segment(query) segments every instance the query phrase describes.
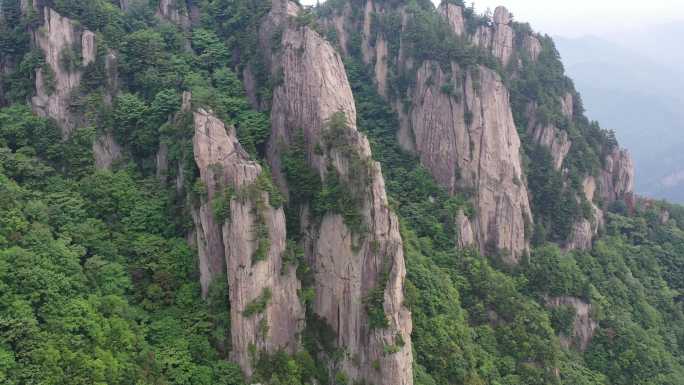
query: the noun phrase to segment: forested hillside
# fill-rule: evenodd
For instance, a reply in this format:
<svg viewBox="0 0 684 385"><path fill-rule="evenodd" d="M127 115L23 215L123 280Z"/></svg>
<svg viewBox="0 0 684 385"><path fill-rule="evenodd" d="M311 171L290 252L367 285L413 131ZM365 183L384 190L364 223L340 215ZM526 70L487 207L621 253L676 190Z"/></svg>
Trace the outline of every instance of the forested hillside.
<svg viewBox="0 0 684 385"><path fill-rule="evenodd" d="M12 384L357 385L684 384L684 207L635 195L633 163L611 133L585 117L581 98L567 78L552 40L517 20L504 7L482 16L458 0L446 0L437 8L428 0L330 0L312 9L287 0L0 0L0 384Z"/></svg>

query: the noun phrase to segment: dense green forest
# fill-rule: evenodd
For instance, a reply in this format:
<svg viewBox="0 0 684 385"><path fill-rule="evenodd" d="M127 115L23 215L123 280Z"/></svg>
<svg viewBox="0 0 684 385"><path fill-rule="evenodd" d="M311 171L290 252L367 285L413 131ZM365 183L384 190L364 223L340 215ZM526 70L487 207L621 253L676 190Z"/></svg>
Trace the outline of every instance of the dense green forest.
<svg viewBox="0 0 684 385"><path fill-rule="evenodd" d="M45 0L45 4L97 34L98 58L83 69L83 80L71 104L87 122L64 139L55 121L35 115L30 106L37 69L46 67L43 53L33 45L30 30L41 23L34 11L22 12L20 0L1 0L0 61L3 66L0 118L0 384L119 384L238 385L247 383L352 385L342 372L326 372L331 339L325 326L305 330L301 352L259 356L254 377L246 383L239 366L230 360L230 305L225 280L214 281L205 300L201 295L196 248L186 239L193 226L188 207L205 194L192 155L192 118L181 109L183 91L191 91L193 106L211 108L220 119L236 127L238 138L250 156L264 166L271 125L268 103L251 104L244 90L243 69L251 67L259 85L257 100L268 100L279 80L265 68L257 52L258 24L270 8L270 0L195 0L198 14L192 28L181 27L154 16L158 1L133 1L125 12L116 1ZM374 157L381 164L392 209L399 215L407 272L404 294L413 319L414 385L616 384L684 384L684 207L643 199L630 206L621 201L606 208L606 224L591 250L565 252L556 244L568 238L573 221L587 215L586 201L576 201L581 176L597 172L603 156L615 146L614 137L580 114L572 122L560 117L553 97L572 88L550 39L544 39L541 60L513 79L488 55L449 35L432 4L424 1L406 1L415 16L407 36L395 36L409 42L417 59L489 65L501 73L510 89L514 115L522 137L536 225L532 250L517 267L503 264L498 257L458 248L454 218L461 210L469 216L474 209L467 192L452 195L440 187L415 156L404 151L397 140L398 114L373 86L372 69L364 64L356 38L344 63L355 98L359 129L369 137ZM298 143L283 156L283 172L292 188L285 204L289 231L298 228L297 211L308 202L317 214L341 212L350 228L363 232L351 188L331 177L322 182L309 167ZM524 137L523 101L537 99L548 117L567 129L575 144L566 161L568 175L552 169L549 152ZM573 306L546 307L549 298L572 297L591 304L591 317L597 324L596 334L584 352L569 343L576 315ZM109 170L95 168L92 142L102 134L111 134L123 148L123 156ZM113 96L108 86L105 58L109 49L118 53L120 91ZM315 21L341 0L332 1L315 12L303 11L295 22L314 27L334 42L336 38ZM169 170L165 179L157 177L155 158L160 144L168 146ZM290 249L303 283L310 272L295 246ZM410 85L405 75L397 73L390 87L397 96ZM469 29L488 21L471 11L466 13ZM383 33L402 34L388 16ZM372 327L383 328L384 312L371 316ZM229 209L218 200L214 211L218 218ZM182 187L172 183L180 173L185 177ZM300 241L295 230L288 242Z"/></svg>

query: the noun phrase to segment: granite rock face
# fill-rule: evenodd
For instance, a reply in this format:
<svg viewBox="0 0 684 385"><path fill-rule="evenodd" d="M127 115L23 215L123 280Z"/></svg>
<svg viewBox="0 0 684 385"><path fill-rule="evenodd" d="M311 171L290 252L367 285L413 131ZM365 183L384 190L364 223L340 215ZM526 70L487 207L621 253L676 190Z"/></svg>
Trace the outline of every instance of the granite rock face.
<svg viewBox="0 0 684 385"><path fill-rule="evenodd" d="M94 61L96 55L95 36L91 31L83 30L79 24L61 15L49 7L42 8L43 26L33 32L33 39L35 46L41 50L45 58L46 67L36 70L36 94L32 100L33 109L37 114L54 119L61 128L64 137L68 137L72 130L81 123L81 118L71 111L71 102L72 94L78 90L82 74L81 67L85 66ZM76 57L76 52L81 52L81 57Z"/></svg>
<svg viewBox="0 0 684 385"><path fill-rule="evenodd" d="M33 10L42 15L42 27L32 30L33 45L42 51L46 65L36 70L36 93L32 100L33 110L39 115L53 119L61 129L63 138L69 137L74 129L88 125L87 119L82 114L72 107L73 100L79 96L81 80L85 67L96 63L98 54L96 36L93 32L82 28L79 23L61 15L49 7L40 7L40 2L33 2ZM93 152L96 168L110 168L113 162L121 157L123 150L116 142L111 133L104 133L93 142ZM119 89L116 53L110 50L104 61L107 85L104 100L106 104L111 104Z"/></svg>
<svg viewBox="0 0 684 385"><path fill-rule="evenodd" d="M282 33L279 52L272 53L268 59L273 73L282 74L282 83L274 89L272 107L272 134L268 149L268 158L279 185L287 191L287 184L281 172L281 156L299 133L303 135L308 162L324 181L334 173L344 182L352 184L360 199L358 203L364 228L363 236L351 230L341 215L330 212L317 220L303 213L305 254L314 273L315 298L313 308L316 315L330 326L336 335L336 344L347 352L336 369L343 371L353 381L364 381L378 385L412 385L411 321L410 312L403 306L403 288L405 273L402 242L397 216L389 209L380 165L372 160L368 139L357 130L355 103L341 58L331 44L310 28L296 25L288 19L299 12L299 6L290 1L274 0L271 12L262 28L260 41L269 42L275 26L280 26ZM371 329L365 298L379 292L388 327ZM335 115L344 117L345 126L339 134L344 142L343 148L327 143L325 134L329 120ZM359 178L352 164L361 161L363 178ZM394 345L396 352L387 354L385 348Z"/></svg>
<svg viewBox="0 0 684 385"><path fill-rule="evenodd" d="M569 139L567 131L560 129L549 123L544 124L538 120L538 113L536 103L532 102L527 106L528 133L533 142L546 148L549 152L553 160L554 167L557 171L561 170L564 161L571 148L572 143Z"/></svg>
<svg viewBox="0 0 684 385"><path fill-rule="evenodd" d="M527 54L532 61L535 62L538 60L542 50L541 42L539 40L536 36L528 35L523 36L523 49Z"/></svg>
<svg viewBox="0 0 684 385"><path fill-rule="evenodd" d="M232 359L236 361L247 375L251 376L253 372L250 350L252 346L258 351L273 353L281 349L294 354L298 346L298 334L303 326L304 312L297 293L300 288L293 265L286 265L283 259L287 247L285 217L282 207L273 207L270 202L272 197L260 186L260 178L268 178L259 164L251 160L238 143L234 129L226 126L209 112L200 109L194 112L195 135L193 141L194 155L207 195L193 216L196 222L197 244L200 251L200 268L204 294L212 280L222 277L225 271L228 281L231 318ZM220 221L216 216L216 200L224 200L230 207L224 219Z"/></svg>
<svg viewBox="0 0 684 385"><path fill-rule="evenodd" d="M382 96L386 95L386 81L378 73L384 74L388 71L382 67L392 63L397 67L394 71L406 71L416 74L412 86L400 100L390 100L399 117L400 126L398 132L399 142L405 149L418 155L422 163L432 174L438 182L452 193L468 192L472 195L476 213L475 218L468 219L468 227L463 219L455 218L470 244L467 228L471 228L473 242L482 252L500 252L508 262L514 263L529 249L524 229L532 223L528 196L521 167L520 142L513 120L508 91L496 72L481 66L467 72L454 64L447 70L437 63L425 62L414 70L415 60L408 55L409 50L401 44L398 57L388 57L384 47L385 37L373 28L374 15L397 13L402 17L402 28L406 28L408 16L401 5L392 7L369 0L365 2L363 17L357 20L352 17L352 12L345 8L325 22L336 29L339 42L350 41L350 28L361 30L363 61L375 67L377 89ZM511 16L503 7L496 11L493 27L485 26L469 38L490 49L503 61L508 61L513 51L513 33ZM463 7L443 2L437 10L457 35L466 36Z"/></svg>
<svg viewBox="0 0 684 385"><path fill-rule="evenodd" d="M560 170L566 157L570 150L572 144L566 131L558 129L550 125L537 125L535 129L532 132L532 137L535 142L536 143L545 147L548 149L553 159L554 167L556 170Z"/></svg>
<svg viewBox="0 0 684 385"><path fill-rule="evenodd" d="M438 8L439 13L444 19L448 21L452 29L456 34L456 35L461 36L465 34L465 22L463 12L463 7L450 3L446 2L442 2Z"/></svg>
<svg viewBox="0 0 684 385"><path fill-rule="evenodd" d="M611 153L607 155L604 161L604 167L601 172L598 192L603 200L608 204L627 197L633 194L634 186L634 167L633 160L626 149L615 148Z"/></svg>
<svg viewBox="0 0 684 385"><path fill-rule="evenodd" d="M583 182L583 193L586 200L591 205L592 215L591 219L582 218L574 225L572 233L564 248L567 250L586 250L591 249L593 242L593 238L597 235L599 230L604 224L604 215L602 210L595 204L597 187L596 180L593 176L587 176Z"/></svg>
<svg viewBox="0 0 684 385"><path fill-rule="evenodd" d="M410 91L412 101L408 119L403 120L401 130L412 134L415 149L421 161L431 172L437 181L453 193L465 191L472 191L476 214L473 223L473 231L479 248L484 252L502 251L507 262L514 263L529 249L525 230L532 222L527 190L522 171L520 152L520 140L513 121L508 92L498 75L493 71L482 66L466 72L453 63L449 73L445 73L438 64L426 62L417 72L416 86ZM450 84L451 92L445 92L444 84Z"/></svg>
<svg viewBox="0 0 684 385"><path fill-rule="evenodd" d="M464 213L462 209L458 214L456 218L456 227L458 230L458 246L461 248L465 248L471 246L475 244L475 240L473 232L471 223L468 217Z"/></svg>
<svg viewBox="0 0 684 385"><path fill-rule="evenodd" d="M511 25L512 21L512 14L504 7L500 6L495 9L493 17L493 22L491 26L485 25L480 26L472 37L473 44L491 51L494 56L500 60L504 67L508 64L514 51L514 31Z"/></svg>
<svg viewBox="0 0 684 385"><path fill-rule="evenodd" d="M111 133L107 133L97 138L93 144L93 153L95 160L95 164L98 169L111 169L114 162L122 156L123 150L119 144L115 140Z"/></svg>
<svg viewBox="0 0 684 385"><path fill-rule="evenodd" d="M565 296L549 298L546 304L548 307L555 308L562 306L571 306L575 311L575 318L573 322L572 332L571 336L561 335L560 338L561 345L566 348L572 347L582 352L587 349L598 327L598 323L592 318L592 305L577 297Z"/></svg>

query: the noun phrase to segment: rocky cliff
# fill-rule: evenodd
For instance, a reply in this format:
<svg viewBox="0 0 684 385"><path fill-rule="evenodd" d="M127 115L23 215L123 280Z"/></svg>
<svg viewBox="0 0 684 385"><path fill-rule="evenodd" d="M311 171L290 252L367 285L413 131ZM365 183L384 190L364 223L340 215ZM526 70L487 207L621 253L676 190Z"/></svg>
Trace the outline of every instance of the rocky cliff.
<svg viewBox="0 0 684 385"><path fill-rule="evenodd" d="M228 279L231 320L232 357L249 377L253 372L253 351L272 353L283 350L293 354L298 346L298 335L303 325L304 313L298 297L300 286L295 273L295 266L282 260L287 248L284 211L273 203L274 198L265 187L272 182L260 165L250 159L238 142L233 129L203 109L194 112L194 157L206 190L206 197L202 197L199 209L194 211L202 286L205 293L213 279Z"/></svg>
<svg viewBox="0 0 684 385"><path fill-rule="evenodd" d="M556 170L561 170L564 161L570 150L572 145L567 132L556 127L552 123L539 121L539 112L535 102L530 102L527 109L527 127L530 138L533 142L546 148L549 152L553 160L553 165ZM568 111L565 107L562 112L566 118L572 119L572 109Z"/></svg>
<svg viewBox="0 0 684 385"><path fill-rule="evenodd" d="M591 249L593 240L604 223L604 213L595 203L599 198L596 197L597 186L595 177L591 176L586 176L582 184L582 192L586 201L590 204L592 217L591 219L583 218L575 223L569 239L565 246L565 250L587 250Z"/></svg>
<svg viewBox="0 0 684 385"><path fill-rule="evenodd" d="M592 317L592 305L577 297L563 296L561 297L554 297L547 300L546 305L552 308L557 308L564 306L573 310L575 314L572 322L570 335L560 335L561 345L567 348L572 347L584 352L588 347L598 327L598 323Z"/></svg>
<svg viewBox="0 0 684 385"><path fill-rule="evenodd" d="M42 52L45 64L36 69L35 84L35 94L31 99L33 110L39 115L53 119L61 129L63 138L68 138L74 129L90 124L76 106L81 92L81 82L86 66L97 65L98 51L95 33L82 27L80 23L61 15L50 7L41 5L39 1L22 3L22 13L37 12L43 24L38 28L32 28L32 44ZM110 132L105 132L97 138L93 144L93 154L97 168L110 168L113 162L121 157L123 150ZM105 86L104 100L109 106L119 89L117 63L117 54L113 51L109 50L104 58Z"/></svg>
<svg viewBox="0 0 684 385"><path fill-rule="evenodd" d="M598 173L598 184L593 175L585 175L583 186L585 196L581 197L582 191L578 192L577 201L585 197L591 206L591 218L581 218L575 224L572 232L564 246L567 249L589 249L603 222L603 212L597 206L602 202L607 204L632 196L634 171L631 159L626 151L617 148L604 158L602 169ZM478 27L470 39L476 45L490 52L506 68L509 78L516 79L527 65L535 68L544 48L538 36L530 30L525 28L515 29L511 13L503 7L497 7L494 12L492 21ZM541 112L538 105L538 101L534 99L528 102L525 114L528 138L534 143L546 148L552 157L553 167L566 175L568 171L563 165L573 145L567 130L560 127L557 123L543 116L549 111ZM570 126L578 118L575 99L575 92L571 89L557 96L553 104L559 109L560 115ZM439 12L449 24L456 35L460 36L465 33L462 20L464 11L462 7L444 2L439 6ZM598 194L594 195L594 190L598 190Z"/></svg>
<svg viewBox="0 0 684 385"><path fill-rule="evenodd" d="M33 108L39 115L49 117L55 120L62 129L63 136L67 137L75 127L81 124L81 118L71 110L73 94L78 90L83 72L82 68L95 60L96 53L95 34L83 28L77 23L68 18L64 17L49 7L44 7L40 10L43 22L42 27L33 31L34 44L42 51L46 64L36 72L36 94L32 100Z"/></svg>
<svg viewBox="0 0 684 385"><path fill-rule="evenodd" d="M403 285L405 273L402 244L397 216L389 209L380 165L372 160L368 139L357 130L354 100L341 59L330 43L309 27L300 25L293 20L302 10L293 2L274 0L272 9L262 28L262 42L272 42L274 27L282 32L277 50L262 49L273 54L267 59L271 64L272 73L279 74L281 82L273 91L272 114L272 134L268 151L268 159L280 185L287 191L289 187L281 171L282 155L301 132L309 165L326 184L328 179L337 178L351 187L363 231L350 227L350 221L338 212L328 212L315 219L303 209L304 251L314 273L315 298L312 310L334 330L336 345L346 353L335 369L345 373L351 380L379 384L412 384L411 323L410 313L403 305ZM371 311L384 320L375 326L369 321ZM330 122L336 119L339 123L335 126Z"/></svg>
<svg viewBox="0 0 684 385"><path fill-rule="evenodd" d="M439 5L438 10L439 14L446 20L447 20L450 26L454 33L458 36L463 36L466 32L466 28L464 16L464 11L463 7L457 5L452 3L447 2L443 2Z"/></svg>
<svg viewBox="0 0 684 385"><path fill-rule="evenodd" d="M474 241L483 252L500 253L508 263L515 263L528 249L526 230L533 223L520 155L520 140L513 120L508 91L497 73L487 67L461 68L456 62L446 66L437 62L426 61L418 64L403 40L396 56L392 57L386 49L388 38L375 23L385 15L400 14L402 30L406 28L410 16L403 7L393 8L382 2L366 1L362 20L356 20L344 9L326 22L328 26L335 28L340 44L350 40L350 34L356 24L361 31L363 61L373 66L378 93L386 95L386 73L396 72L409 74L411 87L397 100L391 101L400 117L399 140L404 148L415 153L439 183L453 193L464 193L471 196L476 210L475 218L471 218ZM497 9L492 27L482 26L471 39L504 61L508 61L513 48L511 18L506 9ZM466 33L463 7L444 2L438 10L458 37ZM462 230L461 239L470 240L462 217L459 221Z"/></svg>
<svg viewBox="0 0 684 385"><path fill-rule="evenodd" d="M360 44L360 60L371 68L376 89L395 107L400 123L398 138L404 148L415 153L439 183L452 193L470 195L477 211L467 224L459 217L457 224L465 234L462 239L469 240L467 227L472 228L474 241L483 253L501 253L512 264L528 249L529 230L533 222L520 152L521 143L513 116L513 107L509 88L511 80L519 82L523 72L542 70L537 66L548 66L553 54L551 46L542 44L543 39L525 26L515 23L510 12L503 7L497 7L491 19L472 17L463 6L444 1L436 10L456 38L467 41L499 62L508 83L504 84L500 75L487 67L463 68L455 63L447 63L428 60L421 62L411 55L415 50L404 37L409 31L414 12L404 5L368 0L360 7L347 2L333 7L320 22L329 30L333 30L341 53L348 56L354 55L354 48L349 44ZM569 174L564 165L573 145L567 126L580 119L581 111L577 112L574 90L571 85L548 101L548 96L540 99L531 98L526 102L520 125L526 126L526 139L547 149L551 155L553 168L564 175ZM563 246L567 248L589 248L602 222L601 201L609 203L630 195L633 176L631 162L625 151L618 150L606 157L597 179L598 196L589 198L593 218L582 218L575 223L573 232ZM387 83L390 78L406 80L409 86L405 93L390 95ZM582 200L582 191L576 193L577 202ZM549 118L557 109L558 113L553 119ZM391 34L402 34L399 39Z"/></svg>
<svg viewBox="0 0 684 385"><path fill-rule="evenodd" d="M509 103L509 95L499 76L494 71L482 66L465 71L453 63L449 73L445 73L437 63L425 62L417 72L415 85L410 91L411 105L407 118L402 121L401 131L410 133L401 136L414 138L412 145L423 163L432 173L436 180L453 193L465 191L472 194L477 216L473 219L474 231L480 250L490 252L502 251L509 262L514 263L527 249L526 228L532 220L520 157L520 140L517 133ZM444 85L453 85L453 90L445 92Z"/></svg>
<svg viewBox="0 0 684 385"><path fill-rule="evenodd" d="M550 39L536 34L501 7L490 18L448 0L435 9L429 1L366 0L332 1L311 10L289 0L246 0L203 3L201 19L193 19L193 1L132 2L91 2L46 2L35 10L41 16L30 23L33 50L29 58L42 56L18 84L35 83L34 109L63 128L63 150L76 160L51 157L53 150L34 138L38 160L54 167L54 179L66 181L34 195L49 197L64 187L96 214L97 238L78 239L81 226L57 226L53 231L84 252L72 258L85 269L74 280L97 296L105 293L90 261L98 251L122 261L114 266L122 302L130 301L136 317L129 322L134 335L142 316L151 322L137 337L153 355L140 366L159 367L159 384L201 373L208 383L234 383L243 371L247 383L326 383L408 385L415 383L557 382L573 376L600 377L600 370L558 348L587 349L602 320L598 349L609 351L611 338L640 326L619 324L635 310L611 292L611 283L621 285L642 304L638 285L628 285L637 275L602 268L604 253L628 269L645 256L657 256L658 226L678 226L678 209L658 202L630 204L634 174L628 153L616 146L612 135L584 117L581 99L565 76ZM95 166L117 171L93 173L88 143L74 143L91 126L101 132L114 131L125 146L119 146L112 135L103 135L94 142ZM4 161L22 160L29 152L9 129L0 144ZM137 20L133 31L111 30L95 19L98 11L118 21ZM571 249L590 249L605 220L610 225L598 251L567 253ZM27 113L31 135L53 126ZM147 75L143 81L129 72L141 50L151 55L134 73ZM641 279L662 283L671 278L652 268ZM82 113L77 102L89 99L102 115ZM0 71L16 75L15 64L0 59ZM170 252L147 249L150 242L172 245ZM30 222L35 203L17 209ZM137 38L152 46L130 50ZM6 241L21 244L23 238L10 233ZM649 230L634 233L633 228L645 224ZM137 345L126 353L138 357ZM604 210L626 215L604 215Z"/></svg>
<svg viewBox="0 0 684 385"><path fill-rule="evenodd" d="M634 165L632 159L627 150L616 148L604 158L604 166L600 173L599 193L600 197L607 203L611 203L615 201L632 195L634 188Z"/></svg>
<svg viewBox="0 0 684 385"><path fill-rule="evenodd" d="M504 67L508 65L514 50L514 32L511 26L513 19L511 13L505 8L500 6L495 9L491 25L483 25L479 26L471 38L473 44L480 47L491 51L494 57L500 60ZM457 34L461 31L455 30Z"/></svg>

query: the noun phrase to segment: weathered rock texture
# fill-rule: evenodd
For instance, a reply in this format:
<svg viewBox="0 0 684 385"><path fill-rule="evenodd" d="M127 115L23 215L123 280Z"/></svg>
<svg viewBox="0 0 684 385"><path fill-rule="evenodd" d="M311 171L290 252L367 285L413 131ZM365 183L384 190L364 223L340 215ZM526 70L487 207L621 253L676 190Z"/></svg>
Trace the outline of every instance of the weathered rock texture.
<svg viewBox="0 0 684 385"><path fill-rule="evenodd" d="M223 274L225 265L228 281L231 316L232 357L250 377L253 372L250 345L262 352L274 352L282 349L293 354L298 345L298 334L301 330L304 314L297 292L300 286L295 274L295 267L290 265L284 266L282 257L286 250L285 216L282 207L276 208L270 205L270 195L258 187L258 178L268 177L257 163L250 160L248 154L239 146L233 127L226 127L221 121L203 109L194 112L195 135L193 141L194 155L207 195L193 215L196 224L197 242L199 251L202 288L205 293L210 282ZM212 203L220 199L230 199L230 213L223 223L219 223L212 209ZM260 261L255 256L265 235L268 240L268 249ZM262 309L255 311L247 310L263 299L265 303ZM257 231L261 226L266 230L262 233ZM235 192L226 197L227 190Z"/></svg>
<svg viewBox="0 0 684 385"><path fill-rule="evenodd" d="M625 198L633 193L634 183L634 164L627 150L616 148L604 159L604 167L600 174L599 193L601 198L607 203L611 203L617 200Z"/></svg>
<svg viewBox="0 0 684 385"><path fill-rule="evenodd" d="M344 56L349 54L349 43L353 32L361 29L361 52L365 63L373 66L374 78L378 93L383 96L387 96L387 82L390 75L390 61L395 61L397 57L391 57L389 51L389 44L386 36L382 33L375 33L373 24L374 20L387 14L388 10L386 4L372 0L367 0L363 7L362 18L357 20L353 17L356 13L352 11L352 3L346 3L339 12L334 14L329 18L322 20L322 24L327 28L335 30L337 38L337 45Z"/></svg>
<svg viewBox="0 0 684 385"><path fill-rule="evenodd" d="M508 63L514 51L514 32L511 25L512 21L512 16L506 8L500 6L495 9L493 17L493 22L492 26L485 25L478 27L476 33L471 37L474 44L485 49L491 50L492 54L501 61L505 67Z"/></svg>
<svg viewBox="0 0 684 385"><path fill-rule="evenodd" d="M520 141L513 121L508 92L498 75L493 71L482 66L466 72L453 63L449 74L445 73L439 65L427 62L418 70L415 87L410 91L411 105L408 119L402 119L402 131L411 132L414 139L415 149L424 165L429 169L437 181L453 193L467 191L473 193L476 213L473 224L476 241L482 251L504 251L505 258L510 262L515 262L528 248L525 228L532 222L527 190L522 171L520 153ZM454 89L449 93L445 92L443 87L450 83Z"/></svg>
<svg viewBox="0 0 684 385"><path fill-rule="evenodd" d="M37 114L52 118L59 124L65 137L80 123L80 117L70 110L72 94L78 90L82 74L80 67L88 64L93 61L96 55L95 36L91 31L81 29L78 23L62 16L51 8L42 8L43 26L33 32L34 44L44 53L46 68L38 69L36 75L36 94L32 100L33 108ZM68 65L70 55L76 61ZM76 52L81 52L81 57L76 57Z"/></svg>
<svg viewBox="0 0 684 385"><path fill-rule="evenodd" d="M448 21L452 29L458 36L462 36L465 32L465 22L463 12L463 7L450 3L442 2L438 9L439 13Z"/></svg>
<svg viewBox="0 0 684 385"><path fill-rule="evenodd" d="M592 318L592 305L577 297L563 296L550 298L547 302L548 307L556 308L562 306L569 306L575 309L576 315L573 323L572 334L569 336L561 335L560 338L561 345L567 348L573 347L581 351L585 351L594 335L595 331L598 327L598 323Z"/></svg>
<svg viewBox="0 0 684 385"><path fill-rule="evenodd" d="M344 371L352 381L363 381L377 385L412 385L411 321L410 314L403 304L403 287L405 272L402 242L397 218L389 209L380 166L372 160L368 140L356 130L356 111L353 97L340 56L330 44L310 28L297 26L289 21L287 16L298 13L299 7L292 2L274 0L272 11L262 29L262 42L269 40L274 26L283 26L281 49L270 60L273 72L282 74L282 83L274 89L272 112L272 134L268 152L274 174L280 174L280 154L301 130L307 147L307 156L311 165L324 180L332 172L339 174L341 179L348 182L359 176L352 173L350 162L352 158L359 159L366 167L368 177L353 187L361 193L360 211L366 229L363 235L352 233L340 215L329 213L318 220L312 219L306 229L306 256L314 272L316 297L313 308L315 313L332 327L336 335L336 344L346 352L336 370ZM371 329L364 300L374 289L383 292L383 306L388 322L387 328ZM346 143L345 149L331 148L324 143L324 131L330 118L339 111L345 114L347 125L342 134ZM396 346L396 353L384 353L387 346ZM284 177L275 178L285 187Z"/></svg>
<svg viewBox="0 0 684 385"><path fill-rule="evenodd" d="M462 210L458 214L456 218L456 227L458 230L458 247L463 248L468 247L475 244L475 240L474 235L472 230L472 226L469 219Z"/></svg>
<svg viewBox="0 0 684 385"><path fill-rule="evenodd" d="M520 142L513 120L508 91L495 71L481 66L467 72L453 63L447 72L438 63L424 62L414 71L414 59L408 56L406 47L400 47L398 57L388 57L389 53L385 50L385 38L372 24L377 15L399 12L404 28L407 24L407 14L400 5L392 9L386 4L367 0L361 21L354 19L350 10L345 7L326 22L336 29L339 42L351 41L349 29L361 30L362 56L365 63L374 66L377 90L382 95L386 95L386 80L377 74L387 74L389 62L395 66L394 71L416 73L414 85L400 100L390 100L399 116L399 142L405 149L417 153L422 163L440 183L452 193L471 192L477 215L466 223L462 217L457 222L467 244L474 242L482 251L493 252L501 251L507 261L514 263L529 248L524 229L531 223L531 213L521 165ZM494 27L483 26L473 38L503 61L508 61L513 51L513 33L510 14L503 8L496 11ZM438 10L457 35L466 35L463 8L453 4L443 3Z"/></svg>
<svg viewBox="0 0 684 385"><path fill-rule="evenodd" d="M564 248L567 250L587 250L591 248L593 239L598 233L599 229L603 226L604 222L603 211L599 209L595 203L596 188L596 179L592 176L587 176L583 182L583 191L585 200L590 203L592 211L592 219L583 218L575 223L570 237Z"/></svg>
<svg viewBox="0 0 684 385"><path fill-rule="evenodd" d="M117 143L111 133L107 133L97 138L93 144L93 153L95 160L95 164L98 169L110 169L114 162L121 157L123 150Z"/></svg>
<svg viewBox="0 0 684 385"><path fill-rule="evenodd" d="M536 36L528 35L523 36L523 49L527 54L532 61L537 61L542 50L541 42L539 40Z"/></svg>
<svg viewBox="0 0 684 385"><path fill-rule="evenodd" d="M33 6L42 11L43 25L32 32L34 45L41 50L45 58L45 65L36 71L36 94L32 99L32 107L37 114L54 119L61 129L63 138L68 137L74 129L87 124L80 113L72 109L72 101L78 96L80 84L83 73L83 68L97 60L96 34L81 27L79 23L61 15L49 7L38 8L38 3L34 1ZM122 150L110 133L105 133L92 144L96 167L101 168L109 168L115 160L121 156ZM118 91L118 78L115 52L110 52L105 59L106 80L107 84L105 98L105 102L109 104Z"/></svg>
<svg viewBox="0 0 684 385"><path fill-rule="evenodd" d="M549 152L553 160L555 170L560 170L567 155L571 149L572 143L569 139L567 132L556 127L549 123L545 124L538 121L538 113L536 103L532 102L528 105L527 111L528 129L528 134L533 142L546 148Z"/></svg>

